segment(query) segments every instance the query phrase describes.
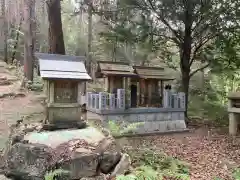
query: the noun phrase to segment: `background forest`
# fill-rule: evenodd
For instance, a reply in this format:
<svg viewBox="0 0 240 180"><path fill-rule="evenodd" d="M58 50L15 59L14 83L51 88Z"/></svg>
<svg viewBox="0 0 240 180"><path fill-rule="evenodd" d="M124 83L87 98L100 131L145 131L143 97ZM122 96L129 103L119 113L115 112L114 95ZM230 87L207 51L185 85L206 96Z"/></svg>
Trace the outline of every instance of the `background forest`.
<svg viewBox="0 0 240 180"><path fill-rule="evenodd" d="M205 125L226 127L228 121L227 106L228 94L232 91L239 91L240 81L240 2L236 0L93 0L38 0L0 0L1 5L0 18L0 58L9 64L25 66L24 74L27 81L31 83L31 89L42 89L42 83L36 72L37 64L34 58L34 52L42 52L86 56L87 61L86 66L89 73L93 77L93 81L87 84L87 89L100 90L102 82L94 77L94 71L96 67L96 61L125 61L135 65L158 66L166 68L168 73L176 77L172 87L186 93L187 107L186 117L191 126L196 123ZM164 136L160 138L150 137L151 139L144 138L128 139L128 144L132 146L137 141L141 145L153 146L157 144L173 157L169 157L164 154L156 155L154 150L145 151L137 157L131 156L136 164L136 171L141 178L142 172L146 173L148 177L156 175L153 179L172 177L176 179L195 179L210 179L215 176L229 180L234 172L235 179L239 179L239 163L233 168L225 169L224 160L220 161L218 158L234 160L239 152L239 142L233 145L233 141L227 137L218 136L221 140L201 138L194 134L187 137L168 137ZM183 159L192 163L191 173L186 165L174 158ZM199 157L213 158L210 160L198 160ZM129 151L130 155L139 153L135 150ZM182 141L186 141L192 145L184 146ZM124 176L118 179L123 180L128 177ZM130 176L127 178L137 180ZM12 108L11 102L8 106ZM199 178L201 172L203 177Z"/></svg>
<svg viewBox="0 0 240 180"><path fill-rule="evenodd" d="M218 0L206 1L195 0L190 3L187 1L151 1L141 1L135 0L129 1L119 0L114 1L102 0L91 2L69 0L65 0L61 2L62 25L66 54L77 55L86 55L91 65L90 69L94 70L94 65L97 60L127 61L133 64L141 64L159 66L163 66L169 69L169 74L174 74L177 78L175 83L177 88L181 88L187 93L189 85L189 115L194 116L202 120L213 120L219 123L226 123L226 104L228 92L237 90L240 82L239 69L240 59L239 8L239 2L232 0L231 2ZM6 16L6 21L2 23L2 39L1 48L4 55L4 36L7 41L7 48L8 62L12 63L15 58L23 64L24 54L24 6L24 1L22 0L16 2L11 0L2 1L2 14ZM33 31L35 35L35 51L45 52L49 52L48 35L49 20L46 1L32 1L34 8L34 13L32 15L33 26ZM188 37L187 26L191 26L190 29L192 31ZM91 87L98 88L96 80L94 85L90 85ZM193 19L183 19L188 16ZM191 15L184 16L184 12ZM187 38L191 38L189 43ZM191 25L187 23L191 21ZM159 3L162 3L161 8Z"/></svg>

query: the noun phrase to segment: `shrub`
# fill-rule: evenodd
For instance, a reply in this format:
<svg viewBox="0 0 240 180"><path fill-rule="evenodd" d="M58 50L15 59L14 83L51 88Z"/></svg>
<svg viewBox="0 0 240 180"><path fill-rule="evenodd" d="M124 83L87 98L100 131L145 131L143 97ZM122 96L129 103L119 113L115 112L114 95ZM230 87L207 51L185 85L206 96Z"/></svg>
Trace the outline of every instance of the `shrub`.
<svg viewBox="0 0 240 180"><path fill-rule="evenodd" d="M134 130L139 126L144 124L144 122L131 123L129 124L123 122L120 124L118 124L114 121L109 121L108 123L108 127L110 131L113 136L121 136L125 134L129 134L133 133Z"/></svg>

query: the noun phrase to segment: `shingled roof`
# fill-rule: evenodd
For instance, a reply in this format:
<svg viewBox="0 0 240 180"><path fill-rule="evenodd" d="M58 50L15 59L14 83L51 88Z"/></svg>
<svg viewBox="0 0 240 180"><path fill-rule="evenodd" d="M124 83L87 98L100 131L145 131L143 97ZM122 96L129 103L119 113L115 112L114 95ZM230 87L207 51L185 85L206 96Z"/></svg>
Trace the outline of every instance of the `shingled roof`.
<svg viewBox="0 0 240 180"><path fill-rule="evenodd" d="M134 69L133 68L129 63L121 62L102 61L99 61L98 64L96 75L97 78L101 78L107 76L114 76L131 77L136 76L138 75L134 73Z"/></svg>
<svg viewBox="0 0 240 180"><path fill-rule="evenodd" d="M47 79L73 79L86 80L90 80L91 78L88 74L87 72L84 64L85 58L84 56L71 56L55 54L37 53L35 55L39 62L40 74L42 78Z"/></svg>
<svg viewBox="0 0 240 180"><path fill-rule="evenodd" d="M173 80L176 78L171 77L165 70L164 68L160 67L154 67L138 66L133 66L134 69L136 74L141 78L146 79L150 79L167 80Z"/></svg>

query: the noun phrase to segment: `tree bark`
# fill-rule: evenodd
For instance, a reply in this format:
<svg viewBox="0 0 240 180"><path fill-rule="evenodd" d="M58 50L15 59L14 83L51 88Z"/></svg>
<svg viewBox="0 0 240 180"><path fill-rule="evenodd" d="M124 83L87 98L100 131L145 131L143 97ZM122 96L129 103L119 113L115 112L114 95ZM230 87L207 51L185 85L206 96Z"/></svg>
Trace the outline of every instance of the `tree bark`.
<svg viewBox="0 0 240 180"><path fill-rule="evenodd" d="M47 16L46 9L46 4L45 0L41 0L40 7L41 11L40 9L41 14L40 31L41 38L40 43L40 49L39 47L40 52L44 53L48 52L48 41L47 43L48 39L47 40L48 36L48 32L47 21L46 23L47 19L46 20Z"/></svg>
<svg viewBox="0 0 240 180"><path fill-rule="evenodd" d="M35 12L35 0L25 0L24 3L24 19L25 23L24 28L24 74L26 79L30 81L33 81L34 60L34 52L35 46L34 48L35 42L34 30Z"/></svg>
<svg viewBox="0 0 240 180"><path fill-rule="evenodd" d="M186 1L186 5L185 3L186 9L184 14L185 16L184 21L185 27L183 39L183 41L180 46L180 62L182 77L182 87L183 91L185 94L185 117L188 118L188 106L189 94L189 90L191 65L191 61L192 43L192 30L193 20L192 15L194 7L193 7L191 2L190 1Z"/></svg>
<svg viewBox="0 0 240 180"><path fill-rule="evenodd" d="M65 54L65 48L63 32L62 27L61 9L61 5L60 0L48 0L47 2L47 6L49 25L49 38L48 36L49 44L49 53L56 54Z"/></svg>
<svg viewBox="0 0 240 180"><path fill-rule="evenodd" d="M185 117L188 117L188 108L189 92L190 77L189 72L190 74L190 69L189 71L185 69L184 71L182 68L182 90L185 94Z"/></svg>
<svg viewBox="0 0 240 180"><path fill-rule="evenodd" d="M183 43L180 49L181 52L180 57L181 57L180 62L182 77L182 89L185 94L185 117L188 117L188 102L189 92L190 74L190 70L191 64L190 66L191 52L191 43L192 45L191 31L190 29L186 29L185 31L185 35Z"/></svg>
<svg viewBox="0 0 240 180"><path fill-rule="evenodd" d="M13 63L13 62L16 57L16 52L18 48L19 38L21 28L22 24L22 19L20 19L20 20L17 33L16 32L15 43L13 49L13 51L11 59L11 63Z"/></svg>
<svg viewBox="0 0 240 180"><path fill-rule="evenodd" d="M91 58L92 44L92 2L88 7L88 38L87 53L87 65L88 73L91 74L91 62L92 58L91 60L92 56Z"/></svg>
<svg viewBox="0 0 240 180"><path fill-rule="evenodd" d="M8 62L8 42L7 44L8 36L8 30L6 16L5 1L6 0L1 0L1 17L3 21L3 26L1 27L3 27L4 43L3 51L4 55L4 61L7 62Z"/></svg>
<svg viewBox="0 0 240 180"><path fill-rule="evenodd" d="M88 39L87 50L87 54L86 52L87 59L85 63L86 68L91 77L93 77L92 74L91 70L92 64L91 66L92 56L91 52L92 50L92 14L93 16L92 9L92 2L90 2L90 4L88 6ZM87 91L87 83L85 82L83 86L84 92L85 95Z"/></svg>

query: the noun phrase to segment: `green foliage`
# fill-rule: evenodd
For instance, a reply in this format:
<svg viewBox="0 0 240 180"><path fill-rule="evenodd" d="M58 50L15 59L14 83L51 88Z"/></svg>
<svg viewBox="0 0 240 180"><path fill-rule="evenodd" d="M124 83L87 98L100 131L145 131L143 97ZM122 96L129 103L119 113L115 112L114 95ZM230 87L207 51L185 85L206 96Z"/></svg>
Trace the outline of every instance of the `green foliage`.
<svg viewBox="0 0 240 180"><path fill-rule="evenodd" d="M56 176L57 177L65 176L63 175L70 173L68 171L61 169L57 169L53 171L51 171L46 173L44 177L44 180L55 180Z"/></svg>
<svg viewBox="0 0 240 180"><path fill-rule="evenodd" d="M125 176L126 175L121 175L117 176L116 180L137 180L137 179L136 175L132 174L127 175Z"/></svg>
<svg viewBox="0 0 240 180"><path fill-rule="evenodd" d="M151 168L153 167L147 166L141 166L137 168L136 168L133 173L134 174L125 175L127 176L121 175L116 178L116 180L161 180L163 178L160 173L159 173L156 171Z"/></svg>
<svg viewBox="0 0 240 180"><path fill-rule="evenodd" d="M234 180L240 180L240 169L238 168L234 171L232 176ZM222 179L217 177L215 178L213 179L215 180L224 180Z"/></svg>
<svg viewBox="0 0 240 180"><path fill-rule="evenodd" d="M120 178L124 178L122 177L129 178L136 178L133 180L155 179L157 180L165 178L174 178L184 180L189 180L189 169L187 164L183 162L168 156L162 153L155 150L145 149L138 150L134 149L135 150L131 150L127 151L130 156L131 156L132 162L133 167L136 167L132 173L131 175L126 176L120 176ZM134 176L132 176L133 173Z"/></svg>
<svg viewBox="0 0 240 180"><path fill-rule="evenodd" d="M119 124L115 121L109 121L108 123L108 127L110 131L113 136L121 136L125 134L129 134L133 132L137 127L143 125L144 123L145 122L132 123L128 124L123 122L120 124Z"/></svg>
<svg viewBox="0 0 240 180"><path fill-rule="evenodd" d="M233 76L238 70L240 66L240 40L240 33L238 28L238 30L236 29L234 33L226 33L225 35L218 37L215 43L215 53L214 51L216 61L211 68L212 68L212 72L217 73L215 74L223 73L227 76Z"/></svg>
<svg viewBox="0 0 240 180"><path fill-rule="evenodd" d="M233 176L235 179L236 180L240 180L240 169L236 169L233 174Z"/></svg>

